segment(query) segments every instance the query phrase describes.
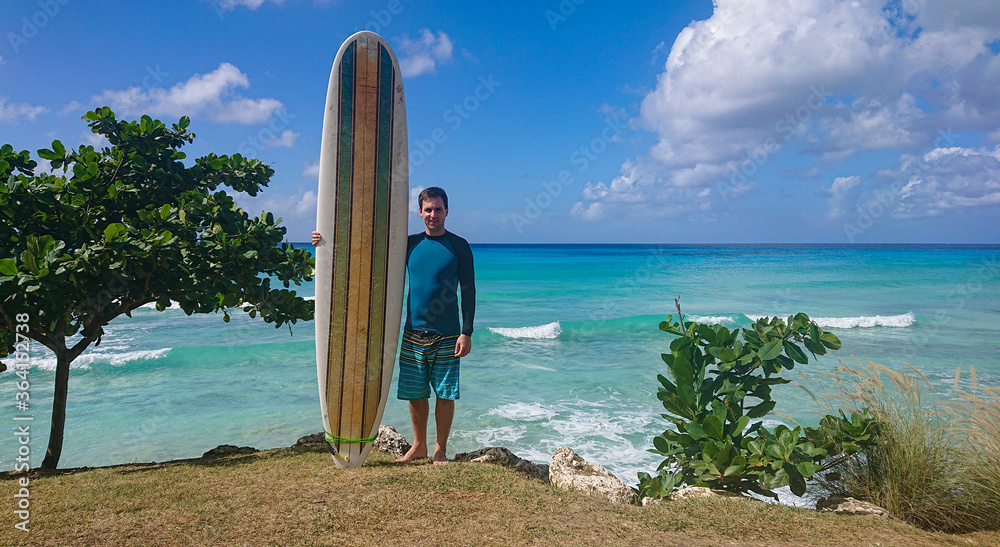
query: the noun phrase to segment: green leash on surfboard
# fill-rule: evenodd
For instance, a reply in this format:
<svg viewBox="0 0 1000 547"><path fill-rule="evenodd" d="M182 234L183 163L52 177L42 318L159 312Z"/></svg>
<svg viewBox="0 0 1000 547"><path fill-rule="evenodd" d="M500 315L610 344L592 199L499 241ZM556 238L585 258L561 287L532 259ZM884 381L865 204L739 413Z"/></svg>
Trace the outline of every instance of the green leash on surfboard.
<svg viewBox="0 0 1000 547"><path fill-rule="evenodd" d="M332 434L324 429L326 441L332 444L360 444L374 442L378 436L377 434L367 438L359 439L355 439L337 436Z"/></svg>

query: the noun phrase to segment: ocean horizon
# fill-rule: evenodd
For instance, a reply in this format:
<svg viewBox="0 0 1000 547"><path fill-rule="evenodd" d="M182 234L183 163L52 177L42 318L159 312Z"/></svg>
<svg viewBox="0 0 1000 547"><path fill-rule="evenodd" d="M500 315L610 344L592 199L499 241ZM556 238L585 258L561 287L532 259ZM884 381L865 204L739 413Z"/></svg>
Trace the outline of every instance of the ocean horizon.
<svg viewBox="0 0 1000 547"><path fill-rule="evenodd" d="M559 446L568 446L634 485L637 471L653 472L661 458L648 452L652 439L667 427L657 395L656 375L666 371L659 354L668 350L670 337L658 330L659 322L676 313L676 296L687 320L720 323L731 328L748 326L759 317L805 313L842 339L843 349L798 367L786 376L820 394L834 390L825 375L841 361L869 360L894 369L912 365L926 377L938 402L953 396L957 368L961 388L970 388L970 368L981 386L1000 387L1000 245L673 244L474 244L478 300L472 353L462 361L461 389L448 454L503 445L522 457L544 463ZM158 313L151 305L110 323L101 345L90 348L72 364L61 468L193 458L218 445L231 444L265 449L292 445L298 437L321 431L312 321L278 329L238 312L225 324L219 314L187 316L175 307ZM31 467L40 465L47 445L55 359L36 342L31 351L29 411L16 410L14 374L7 372L0 387L0 418L13 427L16 417L31 415ZM777 407L765 424L817 422L821 410L801 386L789 385L776 390ZM383 421L412 438L406 403L395 399L395 377ZM2 443L0 470L13 469L17 453L14 443ZM296 288L303 297L314 297L312 283Z"/></svg>

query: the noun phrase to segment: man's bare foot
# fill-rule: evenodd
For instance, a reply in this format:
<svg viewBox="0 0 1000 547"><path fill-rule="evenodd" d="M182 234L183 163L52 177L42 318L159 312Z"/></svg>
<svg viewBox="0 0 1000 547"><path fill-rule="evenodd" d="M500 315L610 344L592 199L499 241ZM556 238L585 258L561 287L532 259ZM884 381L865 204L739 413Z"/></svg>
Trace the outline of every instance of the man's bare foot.
<svg viewBox="0 0 1000 547"><path fill-rule="evenodd" d="M437 465L441 465L450 463L444 450L436 450L434 456L433 464Z"/></svg>
<svg viewBox="0 0 1000 547"><path fill-rule="evenodd" d="M419 448L416 446L412 446L405 455L395 460L395 464L406 464L418 459L422 459L427 458L427 452L426 448Z"/></svg>

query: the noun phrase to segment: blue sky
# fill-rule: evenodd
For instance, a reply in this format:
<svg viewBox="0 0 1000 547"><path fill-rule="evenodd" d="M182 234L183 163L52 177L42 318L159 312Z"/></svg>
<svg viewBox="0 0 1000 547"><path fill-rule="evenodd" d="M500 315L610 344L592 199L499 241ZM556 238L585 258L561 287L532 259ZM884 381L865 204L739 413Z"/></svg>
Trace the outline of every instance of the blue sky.
<svg viewBox="0 0 1000 547"><path fill-rule="evenodd" d="M386 0L367 2L300 0L181 0L170 2L0 1L0 142L33 152L57 139L72 147L94 139L80 118L88 109L107 104L129 119L147 113L168 122L188 114L198 139L185 150L189 157L240 152L266 161L277 171L269 188L257 198L237 197L250 213L266 209L283 218L291 241L305 241L315 222L315 194L323 105L332 61L341 43L356 30L374 30L388 39L403 66L408 118L412 191L438 184L450 193L448 228L475 243L598 242L676 243L779 242L870 243L887 242L1000 243L1000 5L994 0L935 1L733 0L669 2L575 0L489 3Z"/></svg>

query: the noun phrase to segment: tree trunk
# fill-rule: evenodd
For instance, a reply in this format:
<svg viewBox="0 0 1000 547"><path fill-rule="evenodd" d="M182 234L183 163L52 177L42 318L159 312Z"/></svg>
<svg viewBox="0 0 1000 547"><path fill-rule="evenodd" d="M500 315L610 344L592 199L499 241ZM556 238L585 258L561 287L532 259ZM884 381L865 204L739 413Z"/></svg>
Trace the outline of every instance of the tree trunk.
<svg viewBox="0 0 1000 547"><path fill-rule="evenodd" d="M71 350L64 347L56 352L57 365L56 369L52 415L51 420L51 428L46 455L41 465L41 469L56 469L61 453L63 443L66 414L66 407L68 395L68 383L71 363L74 357Z"/></svg>

